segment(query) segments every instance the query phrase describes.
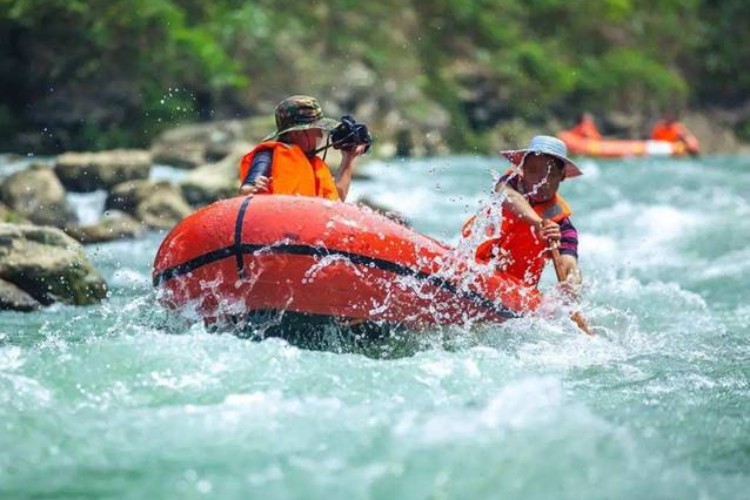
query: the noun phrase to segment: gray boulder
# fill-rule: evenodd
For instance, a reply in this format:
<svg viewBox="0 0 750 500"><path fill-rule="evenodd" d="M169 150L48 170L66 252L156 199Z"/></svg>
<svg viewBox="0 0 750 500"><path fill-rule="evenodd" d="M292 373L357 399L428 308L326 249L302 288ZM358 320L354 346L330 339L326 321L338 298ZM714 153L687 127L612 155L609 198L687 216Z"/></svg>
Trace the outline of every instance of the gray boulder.
<svg viewBox="0 0 750 500"><path fill-rule="evenodd" d="M0 201L3 202L19 216L27 219L36 224L62 227L76 222L75 212L67 200L65 190L51 168L45 165L39 164L13 174L7 178L0 188Z"/></svg>
<svg viewBox="0 0 750 500"><path fill-rule="evenodd" d="M147 179L150 174L152 160L149 152L140 150L114 150L91 153L66 153L57 157L55 167L56 174L67 189L74 192L90 192L99 189L109 190L116 185L130 180Z"/></svg>
<svg viewBox="0 0 750 500"><path fill-rule="evenodd" d="M155 141L150 148L155 162L169 165L181 168L192 169L210 162L220 161L234 151L236 143L257 142L263 137L274 130L274 120L272 116L251 118L244 120L230 120L186 125L164 131Z"/></svg>
<svg viewBox="0 0 750 500"><path fill-rule="evenodd" d="M719 154L729 152L739 152L742 147L739 140L729 124L716 112L705 111L701 112L685 113L681 120L686 126L700 141L700 149L702 154Z"/></svg>
<svg viewBox="0 0 750 500"><path fill-rule="evenodd" d="M97 303L106 296L107 286L103 279L87 258L81 245L57 228L0 223L0 278L16 286L42 305L48 305L55 302L78 305L85 305Z"/></svg>
<svg viewBox="0 0 750 500"><path fill-rule="evenodd" d="M144 232L144 226L133 217L120 211L107 211L101 221L93 225L81 226L71 226L65 228L65 232L78 241L84 244L94 244L123 239L129 239L136 238Z"/></svg>
<svg viewBox="0 0 750 500"><path fill-rule="evenodd" d="M0 279L0 310L13 310L26 312L36 310L42 305L29 295L13 284L4 280Z"/></svg>
<svg viewBox="0 0 750 500"><path fill-rule="evenodd" d="M206 162L207 154L207 149L205 144L201 142L186 142L173 144L165 143L160 143L151 149L155 163L169 165L178 168L187 169L191 169Z"/></svg>
<svg viewBox="0 0 750 500"><path fill-rule="evenodd" d="M130 181L116 186L110 193L105 203L105 210L118 210L134 216L140 222L153 229L169 229L193 211L190 205L185 201L179 188L165 181L158 182L144 181Z"/></svg>
<svg viewBox="0 0 750 500"><path fill-rule="evenodd" d="M201 206L218 200L236 196L239 185L238 177L240 161L244 155L252 149L253 145L245 143L237 143L226 157L218 162L201 166L189 173L181 184L182 193L187 201L194 206Z"/></svg>

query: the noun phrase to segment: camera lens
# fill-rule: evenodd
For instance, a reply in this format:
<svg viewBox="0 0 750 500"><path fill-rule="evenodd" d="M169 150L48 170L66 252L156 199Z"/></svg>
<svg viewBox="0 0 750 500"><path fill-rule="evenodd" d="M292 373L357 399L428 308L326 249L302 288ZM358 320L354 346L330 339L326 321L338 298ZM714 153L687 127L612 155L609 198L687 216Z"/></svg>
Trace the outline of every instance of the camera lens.
<svg viewBox="0 0 750 500"><path fill-rule="evenodd" d="M353 149L360 145L367 145L365 152L369 151L370 146L372 142L372 137L366 125L356 122L354 118L348 114L342 117L341 122L331 133L330 137L334 148L346 151Z"/></svg>

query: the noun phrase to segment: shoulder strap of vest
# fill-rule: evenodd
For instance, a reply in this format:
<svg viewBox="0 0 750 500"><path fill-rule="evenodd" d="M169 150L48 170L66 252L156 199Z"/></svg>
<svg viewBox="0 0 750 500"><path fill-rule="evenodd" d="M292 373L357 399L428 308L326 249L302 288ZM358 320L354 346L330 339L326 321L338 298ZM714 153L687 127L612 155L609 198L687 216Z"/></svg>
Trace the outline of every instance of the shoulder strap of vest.
<svg viewBox="0 0 750 500"><path fill-rule="evenodd" d="M258 144L249 152L242 157L240 164L239 175L240 183L242 183L248 175L252 161L256 154L261 151L270 149L275 150L278 148L289 148L291 145L278 141L266 141Z"/></svg>
<svg viewBox="0 0 750 500"><path fill-rule="evenodd" d="M543 218L552 220L554 222L559 222L572 215L572 211L564 198L557 193L552 200L533 206L534 210Z"/></svg>

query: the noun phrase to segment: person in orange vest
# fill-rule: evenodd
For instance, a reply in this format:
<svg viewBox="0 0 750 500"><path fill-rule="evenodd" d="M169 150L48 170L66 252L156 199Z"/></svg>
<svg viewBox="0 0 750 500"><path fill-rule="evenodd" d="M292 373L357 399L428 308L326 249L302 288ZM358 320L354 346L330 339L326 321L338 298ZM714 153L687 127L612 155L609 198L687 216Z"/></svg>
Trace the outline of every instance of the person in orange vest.
<svg viewBox="0 0 750 500"><path fill-rule="evenodd" d="M568 131L572 133L584 138L600 140L602 136L596 125L592 115L587 112L583 112L578 118L577 124Z"/></svg>
<svg viewBox="0 0 750 500"><path fill-rule="evenodd" d="M699 152L699 144L697 138L681 123L677 120L677 116L671 112L667 112L662 119L657 122L651 130L651 140L664 141L674 143L682 143L687 153L696 156Z"/></svg>
<svg viewBox="0 0 750 500"><path fill-rule="evenodd" d="M358 144L342 149L341 164L335 179L326 163L316 154L326 148L319 148L324 133L332 130L339 124L336 120L325 117L317 100L311 96L296 95L286 98L275 107L276 130L242 158L240 166L240 195L261 194L283 194L320 197L340 202L346 199L351 181L355 159L366 151L367 145Z"/></svg>
<svg viewBox="0 0 750 500"><path fill-rule="evenodd" d="M582 175L581 171L567 156L567 148L561 140L551 136L540 135L532 138L526 149L500 151L514 166L501 177L495 187L495 192L501 195L502 223L499 231L490 226L485 228L488 238L479 244L475 252L475 259L481 263L493 263L498 270L516 277L528 286L537 287L545 264L550 257L549 248L559 248L563 273L562 289L575 298L582 282L578 262L578 234L570 219L572 212L567 202L557 193L562 180ZM467 221L463 229L463 236L468 238L477 222L475 217ZM486 212L490 216L494 208L490 207Z"/></svg>

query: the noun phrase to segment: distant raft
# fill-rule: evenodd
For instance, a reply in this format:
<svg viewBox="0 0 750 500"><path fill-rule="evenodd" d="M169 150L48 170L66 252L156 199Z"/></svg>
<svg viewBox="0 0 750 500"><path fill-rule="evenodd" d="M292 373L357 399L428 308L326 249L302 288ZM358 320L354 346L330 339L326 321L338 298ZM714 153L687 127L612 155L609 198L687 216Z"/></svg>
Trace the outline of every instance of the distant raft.
<svg viewBox="0 0 750 500"><path fill-rule="evenodd" d="M564 141L571 154L586 156L612 158L650 156L682 156L688 154L687 146L681 142L673 142L646 140L593 139L582 137L568 131L558 132L557 137Z"/></svg>
<svg viewBox="0 0 750 500"><path fill-rule="evenodd" d="M265 195L252 197L238 197L214 203L187 217L172 230L162 243L155 258L153 280L161 303L168 309L198 316L208 324L246 323L248 318L270 317L277 322L320 319L347 324L371 323L394 325L417 329L437 325L451 325L475 322L501 322L537 308L540 300L540 293L522 285L512 277L500 274L478 275L455 270L462 267L451 264L453 251L450 247L399 224L365 207L309 197Z"/></svg>

